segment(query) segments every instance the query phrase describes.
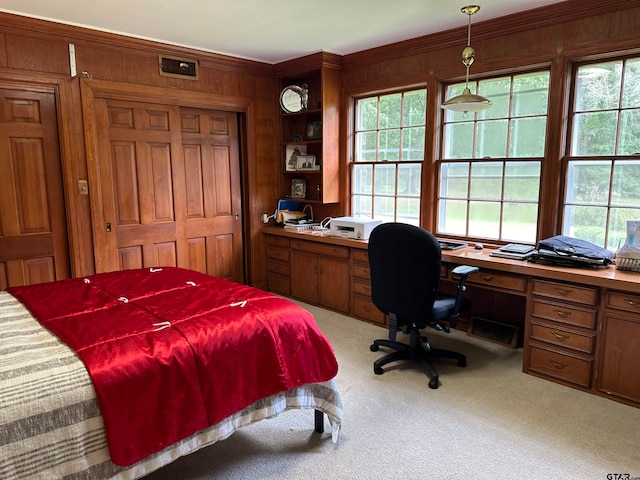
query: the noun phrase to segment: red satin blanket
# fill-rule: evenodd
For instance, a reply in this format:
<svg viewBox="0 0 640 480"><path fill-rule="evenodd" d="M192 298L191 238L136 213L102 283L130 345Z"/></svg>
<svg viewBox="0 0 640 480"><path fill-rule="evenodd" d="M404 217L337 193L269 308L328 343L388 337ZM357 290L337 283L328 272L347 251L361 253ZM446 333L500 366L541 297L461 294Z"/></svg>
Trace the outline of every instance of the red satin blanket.
<svg viewBox="0 0 640 480"><path fill-rule="evenodd" d="M317 327L312 314L291 302L260 290L189 270L165 267L108 273L44 284L9 288L9 292L21 301L39 321L78 353L92 377L103 416L112 461L119 465L129 465L220 420L260 399L303 384L329 380L337 374L337 363L331 345Z"/></svg>

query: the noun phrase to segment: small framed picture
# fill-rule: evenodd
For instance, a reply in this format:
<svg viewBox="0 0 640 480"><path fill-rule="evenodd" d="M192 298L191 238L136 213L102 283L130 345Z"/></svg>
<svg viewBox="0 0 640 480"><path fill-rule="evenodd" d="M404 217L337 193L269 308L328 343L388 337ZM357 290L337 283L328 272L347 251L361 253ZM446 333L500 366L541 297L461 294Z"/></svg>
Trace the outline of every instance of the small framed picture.
<svg viewBox="0 0 640 480"><path fill-rule="evenodd" d="M322 138L322 122L320 121L313 121L308 123L307 130L307 138L310 139L318 139Z"/></svg>
<svg viewBox="0 0 640 480"><path fill-rule="evenodd" d="M316 158L315 155L299 155L297 158L297 167L296 165L297 170L313 170L315 167Z"/></svg>
<svg viewBox="0 0 640 480"><path fill-rule="evenodd" d="M292 179L291 194L291 198L297 198L302 199L306 198L306 179Z"/></svg>
<svg viewBox="0 0 640 480"><path fill-rule="evenodd" d="M297 170L298 161L298 157L306 154L307 150L307 145L286 145L285 152L285 171L293 171Z"/></svg>

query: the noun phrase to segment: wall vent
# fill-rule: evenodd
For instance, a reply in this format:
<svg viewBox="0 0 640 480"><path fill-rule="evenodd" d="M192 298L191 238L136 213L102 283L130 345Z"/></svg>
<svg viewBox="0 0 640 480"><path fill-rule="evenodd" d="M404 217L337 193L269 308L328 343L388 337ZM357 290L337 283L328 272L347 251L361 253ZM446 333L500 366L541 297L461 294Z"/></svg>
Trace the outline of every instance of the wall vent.
<svg viewBox="0 0 640 480"><path fill-rule="evenodd" d="M198 64L197 60L179 59L171 58L160 55L159 58L159 63L160 75L184 78L198 80Z"/></svg>

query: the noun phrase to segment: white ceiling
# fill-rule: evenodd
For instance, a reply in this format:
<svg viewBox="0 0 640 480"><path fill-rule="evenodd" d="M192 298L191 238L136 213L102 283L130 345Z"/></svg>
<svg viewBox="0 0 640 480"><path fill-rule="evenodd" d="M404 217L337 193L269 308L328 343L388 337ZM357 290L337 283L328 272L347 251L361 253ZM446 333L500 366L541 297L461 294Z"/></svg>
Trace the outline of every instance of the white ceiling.
<svg viewBox="0 0 640 480"><path fill-rule="evenodd" d="M461 13L460 8L466 5L465 0L454 2L450 0L172 0L0 0L0 11L8 12L106 31L270 63L276 63L319 51L345 55L370 48L467 25L467 16ZM555 3L562 0L481 0L481 10L471 18L474 23Z"/></svg>

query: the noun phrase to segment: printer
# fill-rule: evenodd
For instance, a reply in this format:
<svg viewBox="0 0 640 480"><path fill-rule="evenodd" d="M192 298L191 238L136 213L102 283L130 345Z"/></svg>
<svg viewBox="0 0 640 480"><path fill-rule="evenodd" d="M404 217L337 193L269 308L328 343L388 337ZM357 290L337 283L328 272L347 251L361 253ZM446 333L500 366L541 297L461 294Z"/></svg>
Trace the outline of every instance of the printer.
<svg viewBox="0 0 640 480"><path fill-rule="evenodd" d="M380 220L375 220L368 218L344 217L337 217L330 220L330 234L331 236L362 240L368 240L371 231L378 225L382 223Z"/></svg>

